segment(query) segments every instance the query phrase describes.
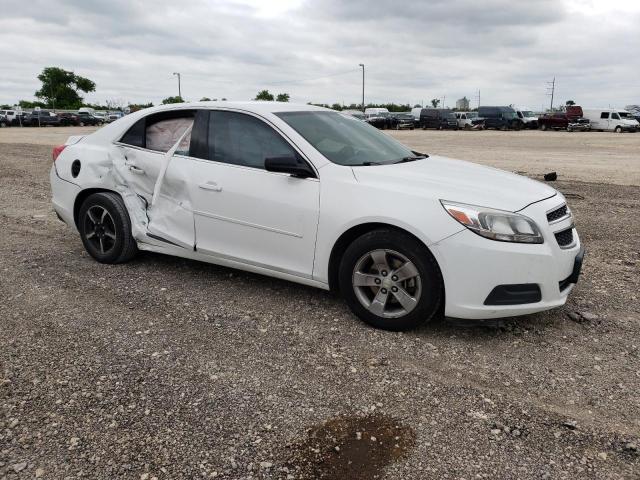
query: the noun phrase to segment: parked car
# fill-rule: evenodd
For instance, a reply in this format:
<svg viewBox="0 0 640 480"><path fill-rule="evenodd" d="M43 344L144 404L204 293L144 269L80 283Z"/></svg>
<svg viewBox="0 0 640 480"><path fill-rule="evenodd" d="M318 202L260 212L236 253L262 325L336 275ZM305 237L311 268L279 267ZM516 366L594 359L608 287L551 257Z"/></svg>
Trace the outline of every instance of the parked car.
<svg viewBox="0 0 640 480"><path fill-rule="evenodd" d="M67 112L60 112L57 114L60 119L63 126L78 126L80 122L79 119L78 115L73 113Z"/></svg>
<svg viewBox="0 0 640 480"><path fill-rule="evenodd" d="M477 112L454 112L455 118L456 116L457 124L458 128L468 130L474 127L473 119L477 117Z"/></svg>
<svg viewBox="0 0 640 480"><path fill-rule="evenodd" d="M104 121L92 114L86 112L82 112L78 111L78 126L94 126L103 125Z"/></svg>
<svg viewBox="0 0 640 480"><path fill-rule="evenodd" d="M0 115L0 128L10 127L11 123L5 115L1 114Z"/></svg>
<svg viewBox="0 0 640 480"><path fill-rule="evenodd" d="M0 116L5 117L5 118L9 125L14 125L19 124L21 119L19 117L22 113L22 111L14 109L8 109L6 110L0 110Z"/></svg>
<svg viewBox="0 0 640 480"><path fill-rule="evenodd" d="M589 120L581 116L573 115L569 115L565 112L556 112L552 113L549 113L542 115L538 118L538 124L541 130L545 131L550 129L557 130L578 131L587 131L591 130L591 125ZM583 113L581 109L579 113Z"/></svg>
<svg viewBox="0 0 640 480"><path fill-rule="evenodd" d="M365 115L382 114L389 114L389 112L387 108L379 107L371 107L365 109Z"/></svg>
<svg viewBox="0 0 640 480"><path fill-rule="evenodd" d="M538 129L538 116L533 111L521 109L514 107L517 116L523 123L523 128L534 129Z"/></svg>
<svg viewBox="0 0 640 480"><path fill-rule="evenodd" d="M34 110L33 112L29 113L24 116L22 121L24 126L38 127L55 126L61 126L62 124L61 119L54 113L49 111L43 110Z"/></svg>
<svg viewBox="0 0 640 480"><path fill-rule="evenodd" d="M65 145L55 146L50 174L53 207L61 219L78 232L86 250L98 262L114 264L129 261L141 249L228 266L325 289L340 291L355 314L373 326L395 330L413 328L441 314L458 318L481 319L527 314L562 306L578 278L584 253L564 196L549 185L507 172L471 163L416 152L361 121L325 108L279 102L225 102L224 107L186 103L160 106L136 112L89 135L69 137Z"/></svg>
<svg viewBox="0 0 640 480"><path fill-rule="evenodd" d="M635 126L635 129L631 128L630 131L636 132L636 131L640 130L640 115L636 116L631 112L624 110L619 110L617 111L622 121L628 121L631 126Z"/></svg>
<svg viewBox="0 0 640 480"><path fill-rule="evenodd" d="M413 116L409 113L391 113L389 116L389 128L398 130L405 129L414 130L416 123Z"/></svg>
<svg viewBox="0 0 640 480"><path fill-rule="evenodd" d="M108 123L109 121L108 117L104 112L94 111L93 112L89 112L90 114L101 122L101 124Z"/></svg>
<svg viewBox="0 0 640 480"><path fill-rule="evenodd" d="M478 116L482 118L483 122L484 128L489 128L505 130L511 129L518 130L524 127L524 122L518 117L516 112L512 107L506 106L481 106L478 110Z"/></svg>
<svg viewBox="0 0 640 480"><path fill-rule="evenodd" d="M387 129L391 127L390 114L387 112L377 112L373 113L369 113L365 114L365 121L371 125L379 129Z"/></svg>
<svg viewBox="0 0 640 480"><path fill-rule="evenodd" d="M629 132L634 132L638 130L638 122L630 118L622 118L620 115L619 110L615 109L607 108L605 109L583 109L585 118L590 120L592 129L602 131L615 131L616 133Z"/></svg>
<svg viewBox="0 0 640 480"><path fill-rule="evenodd" d="M419 125L424 129L430 128L441 129L458 129L458 122L452 110L448 109L426 108L421 108L419 114ZM415 115L414 109L412 112Z"/></svg>

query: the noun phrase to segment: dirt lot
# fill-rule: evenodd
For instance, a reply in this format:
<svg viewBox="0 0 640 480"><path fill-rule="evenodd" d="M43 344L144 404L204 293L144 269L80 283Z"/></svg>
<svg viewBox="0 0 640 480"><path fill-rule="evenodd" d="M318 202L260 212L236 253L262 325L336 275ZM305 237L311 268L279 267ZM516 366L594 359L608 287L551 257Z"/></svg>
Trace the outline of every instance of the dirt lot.
<svg viewBox="0 0 640 480"><path fill-rule="evenodd" d="M419 151L439 153L536 175L555 169L561 175L556 187L567 194L588 252L581 281L564 309L506 321L477 324L446 320L407 334L371 330L352 316L339 299L321 291L234 270L146 253L127 265L104 267L85 255L79 238L52 215L48 182L51 146L84 129L1 129L0 134L0 406L0 479L27 478L68 479L170 479L185 478L264 479L443 479L640 478L640 221L640 134L509 132L392 132Z"/></svg>

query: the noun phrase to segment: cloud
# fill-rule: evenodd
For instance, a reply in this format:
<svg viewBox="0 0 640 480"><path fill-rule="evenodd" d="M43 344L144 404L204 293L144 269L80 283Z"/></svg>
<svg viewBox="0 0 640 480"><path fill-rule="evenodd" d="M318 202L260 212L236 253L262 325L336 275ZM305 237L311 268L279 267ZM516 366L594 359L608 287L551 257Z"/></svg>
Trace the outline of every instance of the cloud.
<svg viewBox="0 0 640 480"><path fill-rule="evenodd" d="M637 73L640 69L640 34L640 3L623 1L614 3L597 0L539 0L535 2L515 2L507 0L433 0L422 2L402 2L381 0L319 1L287 0L199 0L186 3L165 0L93 2L66 0L56 2L0 0L5 26L0 33L0 56L3 60L3 74L0 78L0 104L30 98L40 85L35 76L46 66L60 66L95 80L98 89L86 99L97 102L115 98L135 102L158 101L177 92L177 82L172 72L181 71L183 96L194 101L203 96L243 100L251 98L261 89L290 93L293 102L360 102L361 88L360 62L366 64L366 100L414 103L445 97L448 105L464 95L473 99L480 88L484 104L516 104L539 108L548 101L545 82L557 77L557 100L573 99L584 105L623 105L638 102Z"/></svg>

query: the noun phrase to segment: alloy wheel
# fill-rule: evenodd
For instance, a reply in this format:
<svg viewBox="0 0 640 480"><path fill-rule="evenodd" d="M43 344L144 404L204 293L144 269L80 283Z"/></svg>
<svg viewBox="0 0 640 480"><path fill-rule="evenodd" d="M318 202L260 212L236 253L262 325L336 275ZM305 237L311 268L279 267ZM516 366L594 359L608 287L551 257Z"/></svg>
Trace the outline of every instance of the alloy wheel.
<svg viewBox="0 0 640 480"><path fill-rule="evenodd" d="M395 251L387 249L379 249L367 253L360 258L354 268L352 278L352 285L357 298L362 305L372 313L380 317L389 318L398 318L407 315L418 305L422 289L422 282L418 269L407 257Z"/></svg>
<svg viewBox="0 0 640 480"><path fill-rule="evenodd" d="M115 223L110 213L103 207L99 205L93 205L87 210L84 221L84 225L85 239L89 242L102 254L106 254L115 246L116 240L116 232Z"/></svg>

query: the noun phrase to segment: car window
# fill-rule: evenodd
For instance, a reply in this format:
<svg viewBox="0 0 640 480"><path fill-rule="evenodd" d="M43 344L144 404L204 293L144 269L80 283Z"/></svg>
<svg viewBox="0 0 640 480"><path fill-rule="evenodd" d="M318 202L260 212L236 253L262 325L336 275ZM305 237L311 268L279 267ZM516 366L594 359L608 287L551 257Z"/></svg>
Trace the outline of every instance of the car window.
<svg viewBox="0 0 640 480"><path fill-rule="evenodd" d="M602 112L600 118L603 119L608 119L609 117L609 112Z"/></svg>
<svg viewBox="0 0 640 480"><path fill-rule="evenodd" d="M195 110L170 110L149 115L140 119L128 129L119 142L129 145L148 149L161 152L167 152L193 123L195 114ZM177 154L189 155L190 133L183 140L176 151Z"/></svg>
<svg viewBox="0 0 640 480"><path fill-rule="evenodd" d="M613 119L619 120L620 118L620 116L616 113L612 113L611 116L612 120Z"/></svg>
<svg viewBox="0 0 640 480"><path fill-rule="evenodd" d="M220 162L257 168L264 169L265 158L273 157L296 156L295 150L271 127L264 122L252 116L241 113L222 111L211 111L209 120L208 137L208 159Z"/></svg>

